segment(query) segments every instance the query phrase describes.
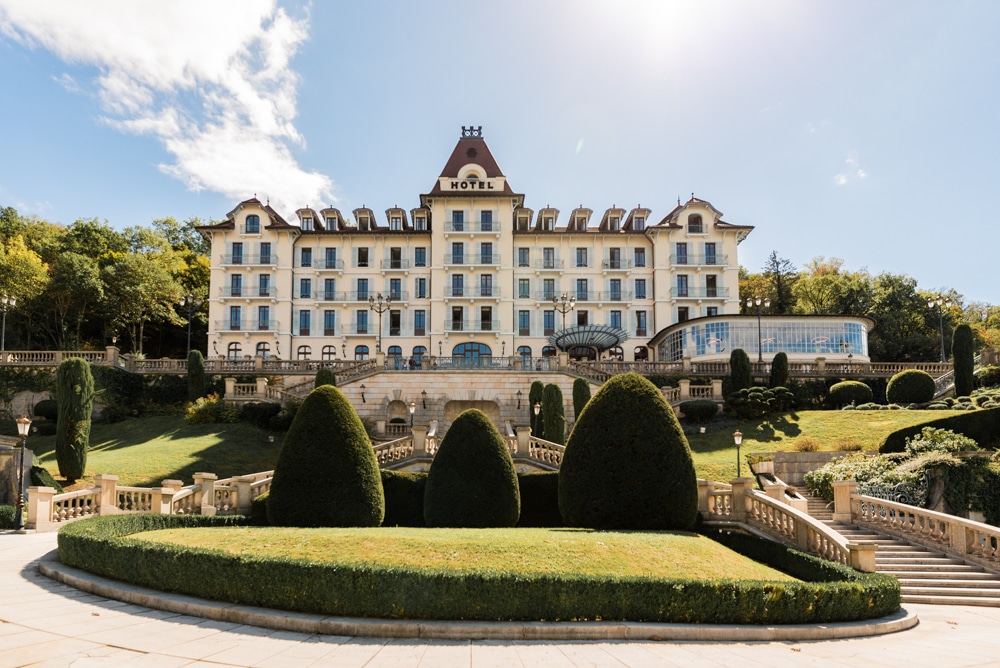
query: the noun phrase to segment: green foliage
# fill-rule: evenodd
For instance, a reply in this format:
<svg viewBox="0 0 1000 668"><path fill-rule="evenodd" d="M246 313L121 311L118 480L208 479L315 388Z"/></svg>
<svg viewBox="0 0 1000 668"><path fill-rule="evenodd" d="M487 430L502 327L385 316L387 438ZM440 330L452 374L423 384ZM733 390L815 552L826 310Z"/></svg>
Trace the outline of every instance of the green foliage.
<svg viewBox="0 0 1000 668"><path fill-rule="evenodd" d="M658 388L637 373L616 375L606 382L591 400L567 443L559 475L559 509L567 525L600 529L687 530L693 529L697 515L697 488L691 451L675 415Z"/></svg>
<svg viewBox="0 0 1000 668"><path fill-rule="evenodd" d="M48 470L40 466L32 466L30 470L30 486L42 486L54 488L56 494L64 493L63 487L56 481Z"/></svg>
<svg viewBox="0 0 1000 668"><path fill-rule="evenodd" d="M14 506L6 505L0 505L0 530L8 530L14 528L14 521L16 513L16 509Z"/></svg>
<svg viewBox="0 0 1000 668"><path fill-rule="evenodd" d="M962 323L955 328L952 341L952 354L954 369L955 394L959 396L970 395L975 386L974 366L974 336L971 328L968 324Z"/></svg>
<svg viewBox="0 0 1000 668"><path fill-rule="evenodd" d="M301 400L289 396L286 400L281 410L269 420L268 428L273 431L287 431L290 427L301 404ZM367 421L362 417L362 424L370 440L374 433L374 424L370 429Z"/></svg>
<svg viewBox="0 0 1000 668"><path fill-rule="evenodd" d="M527 409L529 416L529 423L531 427L533 435L539 438L544 438L544 431L541 410L537 416L534 413L534 405L542 402L544 391L544 384L541 380L536 380L531 383L528 395L528 404Z"/></svg>
<svg viewBox="0 0 1000 668"><path fill-rule="evenodd" d="M380 526L386 511L378 464L371 443L357 414L345 395L334 386L324 385L313 390L301 404L286 435L275 467L268 505L268 518L271 525L312 527L321 526Z"/></svg>
<svg viewBox="0 0 1000 668"><path fill-rule="evenodd" d="M544 439L561 445L565 443L566 421L565 417L563 396L561 388L554 383L549 383L544 388L541 411L543 424Z"/></svg>
<svg viewBox="0 0 1000 668"><path fill-rule="evenodd" d="M268 526L267 508L270 492L266 492L257 496L251 503L250 515L247 519L249 524L255 526Z"/></svg>
<svg viewBox="0 0 1000 668"><path fill-rule="evenodd" d="M737 348L732 351L730 358L730 392L737 392L742 389L749 388L754 385L752 373L752 367L749 358L744 350Z"/></svg>
<svg viewBox="0 0 1000 668"><path fill-rule="evenodd" d="M282 409L281 405L275 402L245 402L240 408L240 421L247 422L263 429L269 428L273 418L280 413Z"/></svg>
<svg viewBox="0 0 1000 668"><path fill-rule="evenodd" d="M381 478L385 496L385 517L383 521L383 526L422 527L426 526L424 519L424 496L428 473L424 472L411 472L397 471L382 469Z"/></svg>
<svg viewBox="0 0 1000 668"><path fill-rule="evenodd" d="M1000 411L996 408L985 408L960 415L956 415L902 428L891 433L884 438L879 446L879 451L884 453L901 452L905 451L907 439L918 434L927 426L950 430L954 432L971 438L982 447L989 447L997 443L1000 432Z"/></svg>
<svg viewBox="0 0 1000 668"><path fill-rule="evenodd" d="M94 393L94 383L89 364L81 358L69 358L61 363L56 374L56 392L58 403L58 416L56 440L56 454L60 475L68 481L72 482L82 477L86 468L87 454L89 442Z"/></svg>
<svg viewBox="0 0 1000 668"><path fill-rule="evenodd" d="M716 415L718 411L718 405L714 400L708 399L698 399L681 402L679 405L679 410L686 418L699 423L706 423L711 421Z"/></svg>
<svg viewBox="0 0 1000 668"><path fill-rule="evenodd" d="M572 393L574 410L574 420L578 419L579 416L590 399L591 395L590 383L585 378L577 377L574 381L572 389Z"/></svg>
<svg viewBox="0 0 1000 668"><path fill-rule="evenodd" d="M521 512L517 527L559 527L564 526L558 503L558 486L559 476L558 471L543 471L518 474L518 481L521 505Z"/></svg>
<svg viewBox="0 0 1000 668"><path fill-rule="evenodd" d="M679 380L690 379L690 377L682 374L646 374L645 377L653 383L657 388L670 387L675 388L679 386Z"/></svg>
<svg viewBox="0 0 1000 668"><path fill-rule="evenodd" d="M139 407L143 402L146 380L141 375L132 373L120 368L91 365L91 370L100 398L105 405L116 405L125 407L129 410Z"/></svg>
<svg viewBox="0 0 1000 668"><path fill-rule="evenodd" d="M980 371L976 376L976 383L979 388L993 388L1000 387L1000 366L989 365L980 369Z"/></svg>
<svg viewBox="0 0 1000 668"><path fill-rule="evenodd" d="M828 402L834 407L838 407L845 406L849 404L861 405L872 401L873 395L871 388L865 383L858 381L843 381L836 384L829 388Z"/></svg>
<svg viewBox="0 0 1000 668"><path fill-rule="evenodd" d="M516 471L509 451L501 435L490 419L479 410L469 409L460 414L450 426L442 441L433 461L428 475L424 497L424 519L428 527L514 527L517 523L520 511L520 502Z"/></svg>
<svg viewBox="0 0 1000 668"><path fill-rule="evenodd" d="M980 446L973 439L946 429L924 426L919 435L906 439L905 451L910 457L932 452L942 452L951 453L981 450Z"/></svg>
<svg viewBox="0 0 1000 668"><path fill-rule="evenodd" d="M820 468L806 473L803 479L811 494L833 502L833 482L844 480L854 480L860 483L867 483L882 479L889 473L894 470L903 459L902 455L883 455L873 456L863 453L854 453L833 460Z"/></svg>
<svg viewBox="0 0 1000 668"><path fill-rule="evenodd" d="M27 367L7 366L0 366L0 415L5 414L10 415L12 403L16 395L23 391L41 392L52 390L54 386L54 375L48 369L40 370L32 369Z"/></svg>
<svg viewBox="0 0 1000 668"><path fill-rule="evenodd" d="M789 364L786 352L778 352L774 357L772 361L768 385L770 388L783 387L787 387L789 376Z"/></svg>
<svg viewBox="0 0 1000 668"><path fill-rule="evenodd" d="M58 415L58 402L54 399L45 399L36 403L33 409L33 415L37 418L42 418L53 422L57 421Z"/></svg>
<svg viewBox="0 0 1000 668"><path fill-rule="evenodd" d="M763 417L772 413L783 412L796 406L793 393L785 387L778 387L770 389L761 386L756 386L749 388L745 388L726 397L726 408L739 418L745 420Z"/></svg>
<svg viewBox="0 0 1000 668"><path fill-rule="evenodd" d="M240 409L234 406L228 405L223 398L213 393L198 399L187 406L185 413L185 423L190 424L236 423L240 421Z"/></svg>
<svg viewBox="0 0 1000 668"><path fill-rule="evenodd" d="M336 385L336 380L335 375L331 369L322 368L317 371L314 383L314 387L319 387L322 385Z"/></svg>
<svg viewBox="0 0 1000 668"><path fill-rule="evenodd" d="M187 366L188 401L193 402L202 397L204 393L205 375L204 359L202 353L198 350L191 350L188 355Z"/></svg>
<svg viewBox="0 0 1000 668"><path fill-rule="evenodd" d="M151 376L147 379L142 397L144 406L147 409L153 406L164 406L182 404L188 401L188 381L181 375L163 374Z"/></svg>
<svg viewBox="0 0 1000 668"><path fill-rule="evenodd" d="M935 385L933 377L925 371L914 369L908 369L895 374L889 381L886 391L886 396L889 403L905 404L927 402L933 398L935 391Z"/></svg>

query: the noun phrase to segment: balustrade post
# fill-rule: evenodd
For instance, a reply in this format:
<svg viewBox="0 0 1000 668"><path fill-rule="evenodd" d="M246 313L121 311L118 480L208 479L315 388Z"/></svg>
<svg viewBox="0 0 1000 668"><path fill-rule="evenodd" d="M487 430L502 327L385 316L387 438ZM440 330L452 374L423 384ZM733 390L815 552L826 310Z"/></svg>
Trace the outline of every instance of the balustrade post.
<svg viewBox="0 0 1000 668"><path fill-rule="evenodd" d="M172 514L173 501L173 497L178 490L168 487L154 488L150 513L157 514Z"/></svg>
<svg viewBox="0 0 1000 668"><path fill-rule="evenodd" d="M690 379L682 379L678 381L679 391L680 389L679 397L680 401L685 401L690 399Z"/></svg>
<svg viewBox="0 0 1000 668"><path fill-rule="evenodd" d="M119 513L118 503L117 486L118 476L107 474L99 474L94 478L99 488L96 513L102 516L115 514Z"/></svg>
<svg viewBox="0 0 1000 668"><path fill-rule="evenodd" d="M518 448L518 452L530 456L530 448L531 428L526 425L516 427L516 433Z"/></svg>
<svg viewBox="0 0 1000 668"><path fill-rule="evenodd" d="M380 436L384 436L386 433L386 420L382 419L378 419L380 420L376 420L376 433Z"/></svg>
<svg viewBox="0 0 1000 668"><path fill-rule="evenodd" d="M256 389L255 398L262 400L266 397L266 393L268 384L267 378L263 377L258 377L256 380Z"/></svg>
<svg viewBox="0 0 1000 668"><path fill-rule="evenodd" d="M558 362L560 370L568 368L569 363L569 356L568 352L560 351L558 355Z"/></svg>
<svg viewBox="0 0 1000 668"><path fill-rule="evenodd" d="M956 553L961 556L969 554L969 532L965 526L959 522L951 521L948 524L948 533L947 537L948 545L952 550L953 555Z"/></svg>
<svg viewBox="0 0 1000 668"><path fill-rule="evenodd" d="M731 482L732 490L732 510L731 519L735 522L747 522L747 501L754 479L747 477L733 478Z"/></svg>
<svg viewBox="0 0 1000 668"><path fill-rule="evenodd" d="M708 497L714 492L714 482L703 479L697 479L698 491L698 508L700 513L704 519L708 519L710 510Z"/></svg>
<svg viewBox="0 0 1000 668"><path fill-rule="evenodd" d="M211 473L198 472L193 475L194 485L199 485L201 490L201 501L200 514L212 516L216 515L215 496L215 483L218 478L217 474Z"/></svg>
<svg viewBox="0 0 1000 668"><path fill-rule="evenodd" d="M857 482L852 480L850 481L836 481L832 483L834 490L834 504L833 521L851 522L852 518L851 507L851 495L857 492Z"/></svg>
<svg viewBox="0 0 1000 668"><path fill-rule="evenodd" d="M54 488L45 486L32 486L28 488L27 515L25 528L39 532L45 532L53 530L56 525L52 520L53 506L53 498L56 492Z"/></svg>
<svg viewBox="0 0 1000 668"><path fill-rule="evenodd" d="M263 370L263 364L264 360L263 356L259 355L255 355L253 359L254 365L254 370L259 371Z"/></svg>
<svg viewBox="0 0 1000 668"><path fill-rule="evenodd" d="M117 367L117 362L119 349L115 346L106 346L105 355L105 364L108 366Z"/></svg>
<svg viewBox="0 0 1000 668"><path fill-rule="evenodd" d="M412 430L413 457L421 457L426 455L426 439L428 430L428 426L415 425Z"/></svg>
<svg viewBox="0 0 1000 668"><path fill-rule="evenodd" d="M825 373L826 369L826 357L816 357L816 369L817 373L821 375Z"/></svg>
<svg viewBox="0 0 1000 668"><path fill-rule="evenodd" d="M713 400L720 400L724 399L723 394L723 383L722 379L712 379L712 396Z"/></svg>
<svg viewBox="0 0 1000 668"><path fill-rule="evenodd" d="M237 494L236 507L236 513L247 517L250 513L252 498L251 486L255 480L253 476L241 476L236 479Z"/></svg>
<svg viewBox="0 0 1000 668"><path fill-rule="evenodd" d="M877 545L873 542L849 542L847 545L850 555L850 565L857 570L864 572L876 572L876 553Z"/></svg>
<svg viewBox="0 0 1000 668"><path fill-rule="evenodd" d="M225 378L225 387L224 392L225 398L231 400L235 399L235 390L236 378Z"/></svg>
<svg viewBox="0 0 1000 668"><path fill-rule="evenodd" d="M783 503L787 503L786 496L787 485L781 483L769 484L764 484L764 492L768 497Z"/></svg>

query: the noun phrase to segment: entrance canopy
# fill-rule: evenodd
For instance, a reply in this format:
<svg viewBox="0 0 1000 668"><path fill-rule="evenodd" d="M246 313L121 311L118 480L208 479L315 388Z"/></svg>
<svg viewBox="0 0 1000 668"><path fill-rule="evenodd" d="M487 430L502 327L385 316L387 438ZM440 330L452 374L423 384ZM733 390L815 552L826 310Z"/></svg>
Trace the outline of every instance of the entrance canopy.
<svg viewBox="0 0 1000 668"><path fill-rule="evenodd" d="M605 325L580 325L557 331L548 337L548 341L564 352L578 347L595 349L599 353L620 345L629 338L628 333L622 329Z"/></svg>

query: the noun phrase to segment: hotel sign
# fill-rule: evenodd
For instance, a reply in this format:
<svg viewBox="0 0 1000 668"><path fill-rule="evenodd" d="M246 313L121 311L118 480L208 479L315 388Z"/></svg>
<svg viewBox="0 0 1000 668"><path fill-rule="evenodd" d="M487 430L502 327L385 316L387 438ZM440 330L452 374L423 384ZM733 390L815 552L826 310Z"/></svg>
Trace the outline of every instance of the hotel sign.
<svg viewBox="0 0 1000 668"><path fill-rule="evenodd" d="M449 190L495 190L494 184L494 180L448 180Z"/></svg>

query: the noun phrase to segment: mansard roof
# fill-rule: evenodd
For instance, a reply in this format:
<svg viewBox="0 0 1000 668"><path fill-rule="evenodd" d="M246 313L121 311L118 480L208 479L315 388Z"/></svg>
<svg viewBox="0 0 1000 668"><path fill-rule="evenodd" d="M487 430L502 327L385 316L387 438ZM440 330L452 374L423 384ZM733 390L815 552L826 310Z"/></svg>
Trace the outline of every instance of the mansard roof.
<svg viewBox="0 0 1000 668"><path fill-rule="evenodd" d="M481 126L475 127L463 127L461 136L438 178L458 178L463 167L470 164L478 165L484 172L483 178L490 178L505 177L484 139L482 135ZM505 178L503 190L499 192L479 193L472 191L460 193L464 197L484 195L494 197L498 195L511 196L516 196ZM435 184L428 195L455 195L441 190L439 181Z"/></svg>

